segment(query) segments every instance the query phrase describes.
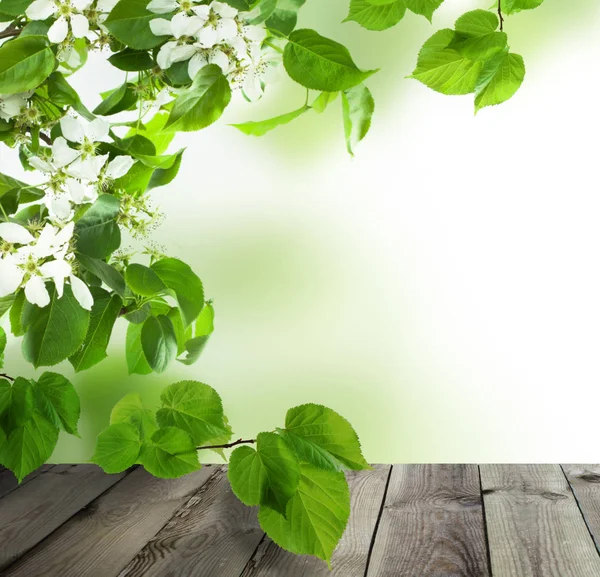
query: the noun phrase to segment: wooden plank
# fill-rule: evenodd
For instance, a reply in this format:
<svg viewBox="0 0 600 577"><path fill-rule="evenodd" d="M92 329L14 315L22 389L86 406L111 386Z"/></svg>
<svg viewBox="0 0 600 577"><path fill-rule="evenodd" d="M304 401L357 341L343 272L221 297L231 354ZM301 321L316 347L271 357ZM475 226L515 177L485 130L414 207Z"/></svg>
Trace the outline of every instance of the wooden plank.
<svg viewBox="0 0 600 577"><path fill-rule="evenodd" d="M568 483L559 465L481 465L481 475L493 576L498 577L597 577L600 573L600 558Z"/></svg>
<svg viewBox="0 0 600 577"><path fill-rule="evenodd" d="M54 465L44 465L24 478L20 486L15 476L10 470L0 467L0 499L19 487L23 485L51 469Z"/></svg>
<svg viewBox="0 0 600 577"><path fill-rule="evenodd" d="M229 577L239 576L256 549L264 535L258 523L255 509L246 507L238 501L232 492L224 468L213 476L176 514L173 518L144 548L121 573L121 577L143 576L148 577Z"/></svg>
<svg viewBox="0 0 600 577"><path fill-rule="evenodd" d="M74 466L56 466L5 496L0 502L0 570L11 564L59 527L76 513L125 476L124 474L110 476L103 473L101 469L93 465L78 465Z"/></svg>
<svg viewBox="0 0 600 577"><path fill-rule="evenodd" d="M3 574L7 577L28 577L42 574L46 577L63 577L66 573L70 575L84 575L88 577L115 577L146 544L151 539L161 530L179 508L216 472L217 468L206 466L197 472L178 479L168 480L154 478L142 468L137 469L121 482L103 495L90 506L73 517Z"/></svg>
<svg viewBox="0 0 600 577"><path fill-rule="evenodd" d="M581 510L589 530L595 542L597 548L600 552L600 464L564 464L562 467Z"/></svg>
<svg viewBox="0 0 600 577"><path fill-rule="evenodd" d="M382 506L391 466L387 465L376 465L373 471L348 472L348 480L351 492L352 510L347 530L332 559L332 572L324 562L310 556L297 556L283 550L276 545L269 539L265 538L248 564L242 577L314 577L364 577L373 533Z"/></svg>
<svg viewBox="0 0 600 577"><path fill-rule="evenodd" d="M478 467L474 465L394 465L389 486L367 573L371 577L485 577L489 576Z"/></svg>

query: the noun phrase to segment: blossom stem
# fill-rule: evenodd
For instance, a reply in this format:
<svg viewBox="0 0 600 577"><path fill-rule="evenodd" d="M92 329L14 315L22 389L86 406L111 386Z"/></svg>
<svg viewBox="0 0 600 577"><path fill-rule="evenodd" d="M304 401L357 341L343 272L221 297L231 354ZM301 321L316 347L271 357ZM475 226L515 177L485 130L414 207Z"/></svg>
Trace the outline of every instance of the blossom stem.
<svg viewBox="0 0 600 577"><path fill-rule="evenodd" d="M202 450L223 449L227 449L232 448L238 445L245 444L253 444L257 441L255 439L243 440L245 439L240 439L236 441L228 444L208 446L202 446L197 448L197 450Z"/></svg>

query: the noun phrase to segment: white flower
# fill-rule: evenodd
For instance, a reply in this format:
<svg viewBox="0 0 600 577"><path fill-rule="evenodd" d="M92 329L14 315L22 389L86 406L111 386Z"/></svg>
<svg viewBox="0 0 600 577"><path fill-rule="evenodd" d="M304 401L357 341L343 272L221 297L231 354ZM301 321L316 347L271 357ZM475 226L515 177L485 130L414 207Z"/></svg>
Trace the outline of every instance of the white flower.
<svg viewBox="0 0 600 577"><path fill-rule="evenodd" d="M22 113L22 109L26 107L28 99L32 95L31 91L26 93L22 93L11 95L0 95L0 118L8 121Z"/></svg>
<svg viewBox="0 0 600 577"><path fill-rule="evenodd" d="M93 298L87 286L74 275L67 253L74 232L74 223L70 222L61 230L47 223L38 238L34 238L29 231L20 225L12 223L0 223L0 238L7 242L21 246L8 253L0 261L0 296L6 296L13 293L23 286L26 299L31 303L43 308L49 304L50 298L45 281L53 280L59 298L63 297L65 280L69 279L75 298L84 309L90 310L93 303Z"/></svg>
<svg viewBox="0 0 600 577"><path fill-rule="evenodd" d="M90 122L71 116L66 116L61 119L60 124L63 135L66 139L74 143L83 144L99 142L107 139L110 129L110 124L104 120L97 118Z"/></svg>
<svg viewBox="0 0 600 577"><path fill-rule="evenodd" d="M249 64L245 70L241 83L241 87L245 96L251 101L257 100L263 95L264 89L264 85L273 82L276 77L277 69L282 62L280 54L273 50L267 50L263 51L255 46L250 52L251 59Z"/></svg>
<svg viewBox="0 0 600 577"><path fill-rule="evenodd" d="M26 10L26 16L32 20L45 20L51 17L57 18L48 31L48 39L55 44L61 44L69 35L70 30L74 38L83 38L89 33L89 23L87 19L81 12L90 6L93 0L35 0Z"/></svg>
<svg viewBox="0 0 600 577"><path fill-rule="evenodd" d="M194 0L153 0L147 5L147 9L152 12L158 14L165 14L177 11L180 12L187 12L195 10L196 8L200 8L204 9L204 7L199 7Z"/></svg>

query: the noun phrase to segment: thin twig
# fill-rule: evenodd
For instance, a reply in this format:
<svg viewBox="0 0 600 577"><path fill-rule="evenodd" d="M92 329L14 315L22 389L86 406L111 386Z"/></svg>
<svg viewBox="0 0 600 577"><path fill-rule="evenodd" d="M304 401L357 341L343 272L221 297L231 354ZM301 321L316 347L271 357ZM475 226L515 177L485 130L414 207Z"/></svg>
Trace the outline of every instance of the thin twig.
<svg viewBox="0 0 600 577"><path fill-rule="evenodd" d="M52 145L52 139L47 135L41 132L39 134L39 138L45 143L48 145Z"/></svg>
<svg viewBox="0 0 600 577"><path fill-rule="evenodd" d="M20 29L12 28L12 27L0 32L0 39L15 37L19 35L20 35L21 31Z"/></svg>
<svg viewBox="0 0 600 577"><path fill-rule="evenodd" d="M15 382L15 379L6 374L4 374L0 373L0 378L3 378L12 382Z"/></svg>
<svg viewBox="0 0 600 577"><path fill-rule="evenodd" d="M253 444L257 441L253 439L249 440L240 439L236 441L228 444L219 445L207 446L198 447L197 450L218 449L226 449L234 447L238 445L245 444Z"/></svg>
<svg viewBox="0 0 600 577"><path fill-rule="evenodd" d="M498 0L498 12L500 23L500 31L503 31L504 23L504 19L502 11L502 0Z"/></svg>

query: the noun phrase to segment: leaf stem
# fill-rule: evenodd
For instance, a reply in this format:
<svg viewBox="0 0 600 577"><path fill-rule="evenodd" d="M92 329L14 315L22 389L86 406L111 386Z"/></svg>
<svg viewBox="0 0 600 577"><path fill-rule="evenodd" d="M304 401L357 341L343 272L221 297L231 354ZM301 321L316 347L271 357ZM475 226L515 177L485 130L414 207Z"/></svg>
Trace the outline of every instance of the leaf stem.
<svg viewBox="0 0 600 577"><path fill-rule="evenodd" d="M3 378L12 382L15 382L15 379L6 374L0 373L0 378Z"/></svg>
<svg viewBox="0 0 600 577"><path fill-rule="evenodd" d="M245 444L253 444L257 441L254 439L247 440L241 439L237 440L237 441L227 444L207 446L202 446L197 448L197 450L225 449L232 448L238 445Z"/></svg>
<svg viewBox="0 0 600 577"><path fill-rule="evenodd" d="M502 11L502 0L498 0L498 12L500 24L500 31L503 31L504 27L504 19Z"/></svg>

